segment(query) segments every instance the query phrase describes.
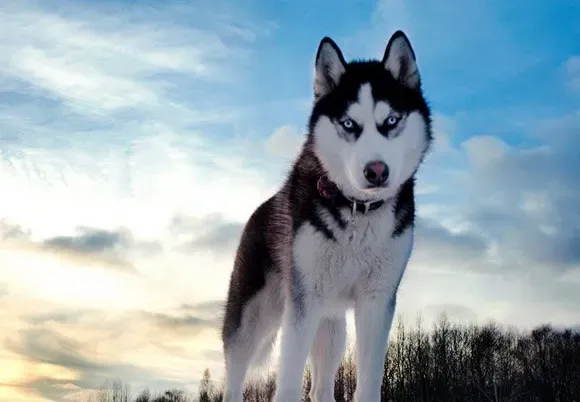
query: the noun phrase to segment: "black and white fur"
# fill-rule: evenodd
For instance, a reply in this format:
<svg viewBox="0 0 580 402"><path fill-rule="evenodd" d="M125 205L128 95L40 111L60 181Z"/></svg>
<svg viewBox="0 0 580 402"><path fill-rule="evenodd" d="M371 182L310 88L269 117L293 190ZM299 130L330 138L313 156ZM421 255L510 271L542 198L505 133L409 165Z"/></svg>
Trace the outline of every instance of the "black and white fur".
<svg viewBox="0 0 580 402"><path fill-rule="evenodd" d="M312 382L311 397L314 402L333 402L334 378L345 349L346 333L345 311L353 307L355 319L357 380L356 397L357 402L380 402L384 357L395 308L397 291L413 247L415 206L414 199L415 174L432 141L430 111L423 95L414 52L405 34L398 30L389 40L382 61L355 61L347 63L335 42L327 37L320 42L315 63L314 102L307 139L282 188L254 211L245 227L236 256L230 283L222 334L224 347L226 372L225 402L241 402L245 378L249 367L261 356L269 352L280 327L282 328L280 359L275 402L298 402L301 398L304 368L309 354L312 362ZM388 168L387 182L379 183L368 178L368 164L378 161ZM339 191L328 197L319 190L321 177L332 183Z"/></svg>

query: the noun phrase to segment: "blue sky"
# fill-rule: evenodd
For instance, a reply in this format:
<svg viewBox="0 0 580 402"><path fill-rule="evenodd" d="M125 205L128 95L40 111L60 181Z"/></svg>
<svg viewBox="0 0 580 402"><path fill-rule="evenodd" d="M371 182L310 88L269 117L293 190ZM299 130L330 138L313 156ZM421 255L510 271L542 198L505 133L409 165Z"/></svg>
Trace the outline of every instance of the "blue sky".
<svg viewBox="0 0 580 402"><path fill-rule="evenodd" d="M403 28L414 46L426 94L434 111L435 146L419 174L417 242L402 288L398 312L412 322L419 313L428 325L443 311L457 321L497 322L527 328L544 323L565 326L580 324L580 195L578 174L580 165L580 5L577 1L454 1L382 0L345 2L233 1L100 2L27 0L1 3L0 84L0 273L0 362L0 399L10 401L67 400L108 378L121 377L138 388L179 386L195 390L205 366L219 379L223 370L218 328L233 256L242 225L256 206L278 188L302 142L312 99L313 59L321 37L332 36L347 58L380 58L392 32Z"/></svg>

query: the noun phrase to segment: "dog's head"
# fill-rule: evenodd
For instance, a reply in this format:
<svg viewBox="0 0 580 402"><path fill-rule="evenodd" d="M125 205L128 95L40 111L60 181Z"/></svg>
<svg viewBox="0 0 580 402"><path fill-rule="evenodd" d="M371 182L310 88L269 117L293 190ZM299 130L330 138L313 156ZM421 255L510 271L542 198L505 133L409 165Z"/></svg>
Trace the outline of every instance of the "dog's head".
<svg viewBox="0 0 580 402"><path fill-rule="evenodd" d="M414 52L408 39L403 32L397 31L390 39L386 47L382 61L354 61L347 63L335 42L326 36L320 43L315 60L314 105L309 124L309 130L314 151L332 181L336 183L343 193L347 196L361 200L385 199L395 195L401 185L415 173L429 147L432 138L429 108L422 94L420 77Z"/></svg>

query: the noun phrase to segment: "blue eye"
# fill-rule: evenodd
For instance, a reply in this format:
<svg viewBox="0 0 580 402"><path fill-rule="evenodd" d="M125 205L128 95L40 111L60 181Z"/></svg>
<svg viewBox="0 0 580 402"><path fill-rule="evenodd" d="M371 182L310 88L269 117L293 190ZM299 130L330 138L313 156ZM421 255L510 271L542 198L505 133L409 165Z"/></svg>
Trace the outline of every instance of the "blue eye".
<svg viewBox="0 0 580 402"><path fill-rule="evenodd" d="M357 127L357 124L351 119L349 119L347 118L340 123L344 129L348 132L352 132L356 131Z"/></svg>
<svg viewBox="0 0 580 402"><path fill-rule="evenodd" d="M389 116L386 121L386 125L390 127L394 127L399 121L401 119L397 116L391 115L393 116Z"/></svg>

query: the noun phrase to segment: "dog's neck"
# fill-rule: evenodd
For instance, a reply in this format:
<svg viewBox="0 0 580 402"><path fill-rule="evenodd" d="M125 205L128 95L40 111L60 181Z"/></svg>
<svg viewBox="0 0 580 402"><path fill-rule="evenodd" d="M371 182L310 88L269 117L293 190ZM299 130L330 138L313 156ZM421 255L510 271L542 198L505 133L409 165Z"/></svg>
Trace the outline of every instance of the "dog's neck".
<svg viewBox="0 0 580 402"><path fill-rule="evenodd" d="M345 196L340 190L336 184L329 179L325 174L319 177L317 184L317 188L318 192L321 197L330 201L337 207L348 207L352 212L356 211L364 213L377 209L384 205L386 200L366 201L359 200Z"/></svg>

